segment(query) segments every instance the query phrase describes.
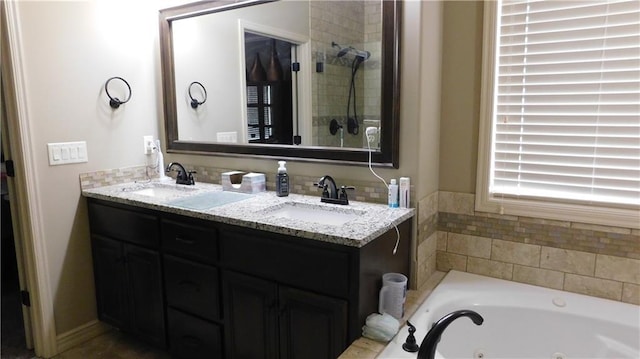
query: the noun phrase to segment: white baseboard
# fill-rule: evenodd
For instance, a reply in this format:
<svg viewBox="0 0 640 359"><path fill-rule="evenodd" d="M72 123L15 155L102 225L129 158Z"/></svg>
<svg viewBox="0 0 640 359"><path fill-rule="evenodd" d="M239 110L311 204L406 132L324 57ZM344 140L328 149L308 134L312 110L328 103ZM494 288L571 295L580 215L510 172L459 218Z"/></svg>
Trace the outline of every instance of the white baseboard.
<svg viewBox="0 0 640 359"><path fill-rule="evenodd" d="M83 343L112 329L110 326L98 320L94 320L57 336L57 345L58 353L61 353L71 348Z"/></svg>

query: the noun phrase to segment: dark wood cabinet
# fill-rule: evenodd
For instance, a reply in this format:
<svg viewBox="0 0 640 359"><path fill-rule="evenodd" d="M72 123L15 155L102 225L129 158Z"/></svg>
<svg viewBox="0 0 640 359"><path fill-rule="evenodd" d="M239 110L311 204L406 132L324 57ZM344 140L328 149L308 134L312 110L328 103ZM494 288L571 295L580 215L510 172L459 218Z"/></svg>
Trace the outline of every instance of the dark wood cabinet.
<svg viewBox="0 0 640 359"><path fill-rule="evenodd" d="M227 318L226 357L231 359L258 358L270 359L279 358L334 359L346 348L347 301L296 289L270 281L226 270L223 277L223 285L225 316Z"/></svg>
<svg viewBox="0 0 640 359"><path fill-rule="evenodd" d="M88 203L99 318L106 322L160 347L168 347L173 357L181 358L225 358L234 359L279 358L334 359L354 340L360 337L366 316L376 311L382 273L390 272L408 273L411 220L398 225L401 237L397 252L392 254L397 237L394 228L362 247L353 247L225 224L90 198Z"/></svg>
<svg viewBox="0 0 640 359"><path fill-rule="evenodd" d="M227 324L225 335L226 349L226 358L244 359L273 359L278 357L277 338L278 340L277 323L278 308L277 303L277 288L274 283L266 280L229 271L222 274L224 314Z"/></svg>
<svg viewBox="0 0 640 359"><path fill-rule="evenodd" d="M136 336L154 344L164 347L166 342L163 291L161 274L162 274L159 252L131 245L124 244L125 254L125 263L127 278L129 316L130 320L129 329Z"/></svg>
<svg viewBox="0 0 640 359"><path fill-rule="evenodd" d="M120 328L126 327L128 320L127 308L126 275L125 265L123 265L124 251L122 243L117 241L107 239L101 237L93 236L92 240L92 244L95 284L96 285L97 307L99 319L107 323Z"/></svg>
<svg viewBox="0 0 640 359"><path fill-rule="evenodd" d="M173 358L195 359L202 358L223 358L222 330L220 325L192 316L171 308L167 309L168 317L170 352Z"/></svg>
<svg viewBox="0 0 640 359"><path fill-rule="evenodd" d="M133 334L137 337L157 346L165 347L166 343L164 309L160 258L158 253L151 250L123 242L95 235L92 240L98 311L99 318L108 323Z"/></svg>
<svg viewBox="0 0 640 359"><path fill-rule="evenodd" d="M280 348L280 358L295 358L320 359L337 358L347 346L346 340L347 336L347 301L325 296L284 286L279 286L279 294L280 314L279 318Z"/></svg>

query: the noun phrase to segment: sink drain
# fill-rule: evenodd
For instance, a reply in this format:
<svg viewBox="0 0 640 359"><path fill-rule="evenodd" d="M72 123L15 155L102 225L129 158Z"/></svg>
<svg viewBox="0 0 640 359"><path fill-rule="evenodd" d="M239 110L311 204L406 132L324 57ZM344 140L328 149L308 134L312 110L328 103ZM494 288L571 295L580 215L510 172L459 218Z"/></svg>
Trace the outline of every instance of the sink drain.
<svg viewBox="0 0 640 359"><path fill-rule="evenodd" d="M482 349L477 349L474 353L473 358L476 359L484 359L485 357L485 351Z"/></svg>
<svg viewBox="0 0 640 359"><path fill-rule="evenodd" d="M558 352L551 354L551 359L567 359L567 355L563 353L559 352Z"/></svg>

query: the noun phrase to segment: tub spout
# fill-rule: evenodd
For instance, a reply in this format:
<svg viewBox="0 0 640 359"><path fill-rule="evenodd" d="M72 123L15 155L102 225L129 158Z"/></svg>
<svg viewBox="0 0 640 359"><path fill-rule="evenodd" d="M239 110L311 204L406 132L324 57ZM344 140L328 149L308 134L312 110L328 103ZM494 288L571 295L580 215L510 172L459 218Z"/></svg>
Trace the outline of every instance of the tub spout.
<svg viewBox="0 0 640 359"><path fill-rule="evenodd" d="M484 320L482 316L475 311L467 310L459 310L448 314L443 317L435 323L424 338L419 350L417 358L420 359L434 359L435 357L436 347L444 330L454 321L458 318L464 316L468 317L477 325L481 325Z"/></svg>

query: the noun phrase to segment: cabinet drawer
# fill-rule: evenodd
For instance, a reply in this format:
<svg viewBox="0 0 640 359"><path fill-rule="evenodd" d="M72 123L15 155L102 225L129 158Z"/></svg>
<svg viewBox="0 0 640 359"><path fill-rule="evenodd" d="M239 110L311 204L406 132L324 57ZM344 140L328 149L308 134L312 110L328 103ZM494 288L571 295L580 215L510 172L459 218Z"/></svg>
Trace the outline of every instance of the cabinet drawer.
<svg viewBox="0 0 640 359"><path fill-rule="evenodd" d="M349 254L336 251L306 244L297 244L293 241L270 238L257 232L247 232L223 231L221 237L221 248L224 264L230 268L242 272L277 281L277 282L334 296L345 298L349 293Z"/></svg>
<svg viewBox="0 0 640 359"><path fill-rule="evenodd" d="M222 358L222 336L220 327L216 324L185 314L170 308L168 309L169 327L170 352L173 358Z"/></svg>
<svg viewBox="0 0 640 359"><path fill-rule="evenodd" d="M165 276L165 283L167 302L171 306L198 316L211 320L215 320L220 319L220 304L219 279L218 270L214 267L185 260L167 255L164 256Z"/></svg>
<svg viewBox="0 0 640 359"><path fill-rule="evenodd" d="M217 232L214 227L210 227L200 226L188 223L178 222L166 219L162 221L162 246L167 252L207 263L216 263L218 259L218 245Z"/></svg>
<svg viewBox="0 0 640 359"><path fill-rule="evenodd" d="M157 248L159 244L159 222L157 217L149 214L104 205L92 202L88 205L91 231L94 234L152 247Z"/></svg>

